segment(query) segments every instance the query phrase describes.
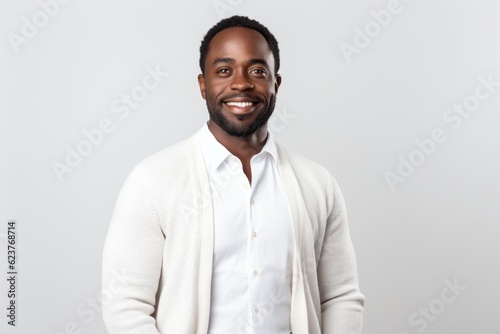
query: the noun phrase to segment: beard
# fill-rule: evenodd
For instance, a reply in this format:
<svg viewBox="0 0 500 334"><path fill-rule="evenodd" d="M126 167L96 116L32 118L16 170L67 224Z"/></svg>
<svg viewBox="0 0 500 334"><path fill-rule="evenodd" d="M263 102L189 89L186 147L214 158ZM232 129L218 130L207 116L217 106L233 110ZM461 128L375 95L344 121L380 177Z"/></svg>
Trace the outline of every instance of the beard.
<svg viewBox="0 0 500 334"><path fill-rule="evenodd" d="M275 108L276 100L276 96L272 95L268 103L260 98L242 93L244 94L237 94L221 99L217 101L207 96L206 103L210 118L216 124L224 131L228 134L235 137L248 137L254 133L263 126L266 125ZM262 108L261 112L257 111L254 111L259 113L250 124L246 125L236 122L231 121L223 112L224 103L222 101L225 99L234 98L237 97L244 97L259 101ZM242 121L250 115L238 115L236 119Z"/></svg>

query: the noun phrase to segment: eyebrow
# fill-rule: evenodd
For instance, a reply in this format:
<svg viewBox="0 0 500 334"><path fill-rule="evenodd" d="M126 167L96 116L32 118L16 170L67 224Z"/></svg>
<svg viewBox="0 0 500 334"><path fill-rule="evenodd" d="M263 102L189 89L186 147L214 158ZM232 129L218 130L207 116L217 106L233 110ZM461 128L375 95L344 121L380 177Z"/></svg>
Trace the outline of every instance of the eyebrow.
<svg viewBox="0 0 500 334"><path fill-rule="evenodd" d="M234 64L235 62L236 61L232 58L224 57L220 58L216 58L212 64L212 66L222 63ZM247 63L248 65L252 65L259 64L264 66L268 69L269 69L269 65L268 64L265 60L257 58L251 58Z"/></svg>
<svg viewBox="0 0 500 334"><path fill-rule="evenodd" d="M216 58L212 64L212 66L216 65L220 63L228 63L232 64L236 62L235 61L233 58Z"/></svg>
<svg viewBox="0 0 500 334"><path fill-rule="evenodd" d="M265 60L261 59L253 58L255 59L250 59L248 62L249 65L253 65L258 64L262 65L268 69L269 69L269 65L268 64Z"/></svg>

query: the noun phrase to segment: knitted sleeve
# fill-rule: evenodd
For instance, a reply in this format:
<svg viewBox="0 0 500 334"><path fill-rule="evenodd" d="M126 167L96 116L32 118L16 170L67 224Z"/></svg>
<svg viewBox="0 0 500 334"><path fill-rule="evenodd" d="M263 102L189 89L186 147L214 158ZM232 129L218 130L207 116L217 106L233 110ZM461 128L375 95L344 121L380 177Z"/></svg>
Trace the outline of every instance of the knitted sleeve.
<svg viewBox="0 0 500 334"><path fill-rule="evenodd" d="M106 238L103 255L103 278L102 282L103 300L103 320L109 334L159 334L154 316L155 310L156 298L161 272L164 240L165 240L159 221L157 210L157 197L151 177L146 168L139 164L129 175L121 190L117 200ZM117 282L117 273L120 273L121 282Z"/></svg>

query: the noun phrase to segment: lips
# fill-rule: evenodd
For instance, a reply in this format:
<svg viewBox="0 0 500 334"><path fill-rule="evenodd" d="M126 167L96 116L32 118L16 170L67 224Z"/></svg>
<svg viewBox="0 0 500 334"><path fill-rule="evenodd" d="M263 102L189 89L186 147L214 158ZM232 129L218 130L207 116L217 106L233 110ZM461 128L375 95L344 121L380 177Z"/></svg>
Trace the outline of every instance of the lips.
<svg viewBox="0 0 500 334"><path fill-rule="evenodd" d="M259 104L261 100L251 96L234 95L236 96L231 96L224 99L222 101L226 106L229 111L236 114L242 114L249 113L253 111L255 106Z"/></svg>

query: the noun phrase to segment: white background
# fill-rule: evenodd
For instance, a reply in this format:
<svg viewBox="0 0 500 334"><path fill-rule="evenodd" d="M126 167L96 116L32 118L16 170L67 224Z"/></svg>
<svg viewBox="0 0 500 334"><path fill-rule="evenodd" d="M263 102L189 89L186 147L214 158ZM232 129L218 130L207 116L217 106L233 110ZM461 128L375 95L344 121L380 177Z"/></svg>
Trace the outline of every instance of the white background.
<svg viewBox="0 0 500 334"><path fill-rule="evenodd" d="M235 14L247 15L267 25L280 42L283 83L279 93L274 125L275 136L281 144L327 167L339 182L347 203L351 233L357 256L361 288L366 297L364 333L385 334L500 333L499 270L500 164L500 85L457 127L442 118L450 107L473 99L479 76L500 83L500 2L493 0L402 0L386 26L378 30L372 12L387 10L389 1L253 1L249 0L193 1L92 1L74 0L62 6L35 35L15 47L8 36L21 36L25 17L33 23L33 16L42 10L38 0L2 1L1 16L0 222L1 267L6 272L6 223L10 218L18 221L18 303L17 328L7 326L6 310L2 311L1 333L105 333L98 306L92 310L93 299L100 299L102 246L118 193L129 171L143 158L188 136L201 127L208 115L197 85L199 45L204 33L220 19ZM65 164L68 148L75 149L85 138L81 131L94 129L108 117L115 126L71 172L63 173L61 183L53 169L54 162ZM158 67L170 75L122 120L112 111L111 103L140 85L148 69ZM414 141L429 139L434 129L441 128L447 139L430 151L412 171L391 189L385 172L398 173L399 159L422 158ZM356 29L365 30L367 23L372 29L369 44L348 57L341 50L341 42L355 46ZM440 299L447 280L467 287L448 304ZM0 280L0 305L7 305L7 281ZM419 313L428 308L432 317L427 320Z"/></svg>

